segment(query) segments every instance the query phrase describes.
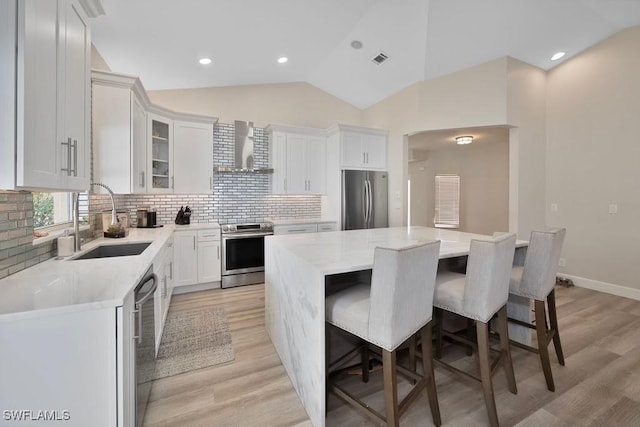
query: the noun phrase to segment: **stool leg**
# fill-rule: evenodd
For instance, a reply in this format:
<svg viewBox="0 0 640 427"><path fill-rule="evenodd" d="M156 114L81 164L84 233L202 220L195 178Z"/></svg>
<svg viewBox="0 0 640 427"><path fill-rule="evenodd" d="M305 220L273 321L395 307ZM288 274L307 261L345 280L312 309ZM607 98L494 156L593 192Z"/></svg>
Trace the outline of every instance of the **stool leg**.
<svg viewBox="0 0 640 427"><path fill-rule="evenodd" d="M416 363L416 356L417 344L416 335L412 335L407 342L409 349L409 370L415 373L417 364ZM414 385L418 382L414 379L410 381Z"/></svg>
<svg viewBox="0 0 640 427"><path fill-rule="evenodd" d="M436 348L435 357L439 360L442 356L442 350L443 342L442 344L443 318L443 310L439 308L434 308L435 312L436 322ZM423 345L424 347L424 342Z"/></svg>
<svg viewBox="0 0 640 427"><path fill-rule="evenodd" d="M558 360L560 365L564 366L565 362L559 333L555 297L555 290L552 290L547 299L551 329L555 331L553 339L555 349Z"/></svg>
<svg viewBox="0 0 640 427"><path fill-rule="evenodd" d="M383 364L384 394L385 396L385 408L387 424L388 427L399 427L399 414L397 390L396 359L396 352L392 351L390 352L382 348Z"/></svg>
<svg viewBox="0 0 640 427"><path fill-rule="evenodd" d="M535 310L534 308L536 323L536 328L539 354L541 363L548 389L551 391L555 391L555 387L551 369L548 347L547 332L545 325L546 318L545 311L545 302L540 300L535 300Z"/></svg>
<svg viewBox="0 0 640 427"><path fill-rule="evenodd" d="M437 426L441 426L441 419L438 401L434 375L432 344L432 322L429 322L421 331L423 369L425 378L427 378L426 387L427 394L434 424Z"/></svg>
<svg viewBox="0 0 640 427"><path fill-rule="evenodd" d="M369 380L369 348L367 343L363 341L361 348L361 361L362 377L362 381L366 384Z"/></svg>
<svg viewBox="0 0 640 427"><path fill-rule="evenodd" d="M498 328L500 336L501 351L503 359L502 361L507 379L510 392L517 395L517 388L511 356L508 333L507 312L507 306L505 305L498 311Z"/></svg>
<svg viewBox="0 0 640 427"><path fill-rule="evenodd" d="M499 426L491 375L488 324L482 322L476 321L476 326L478 341L478 352L480 368L480 373L484 395L485 402L488 414L490 425L495 427Z"/></svg>
<svg viewBox="0 0 640 427"><path fill-rule="evenodd" d="M468 340L472 341L474 340L473 331L474 323L473 319L467 319L466 333L467 337ZM470 357L473 353L473 348L470 344L466 349L466 355Z"/></svg>

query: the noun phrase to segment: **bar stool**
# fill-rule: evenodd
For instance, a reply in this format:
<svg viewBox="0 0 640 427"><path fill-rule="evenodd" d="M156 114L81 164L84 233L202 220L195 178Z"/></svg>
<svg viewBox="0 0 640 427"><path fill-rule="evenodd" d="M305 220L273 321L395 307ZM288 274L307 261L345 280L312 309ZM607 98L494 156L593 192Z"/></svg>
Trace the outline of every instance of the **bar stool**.
<svg viewBox="0 0 640 427"><path fill-rule="evenodd" d="M423 359L424 376L420 376L415 372L396 365L396 350L420 330L423 343L432 343L432 305L440 245L440 240L396 249L376 247L371 283L355 285L326 298L326 313L327 331L331 325L347 332L381 349L384 381L385 415L379 413L330 380L328 370L327 389L377 421L383 420L389 426L398 426L400 416L425 387L426 388L434 425L441 425L440 415L434 378L431 346L426 346ZM418 382L398 405L397 384L397 370ZM368 367L363 366L363 380L368 372ZM368 360L365 349L363 360Z"/></svg>
<svg viewBox="0 0 640 427"><path fill-rule="evenodd" d="M549 343L553 341L559 363L564 367L565 363L558 328L554 288L558 263L566 231L566 228L557 228L546 231L532 231L523 266L513 266L509 288L510 297L515 296L534 300L535 325L510 318L509 321L536 330L538 349L514 341L510 342L517 346L539 354L548 390L556 391L552 374L548 347ZM545 310L545 299L548 306L549 321L550 329L548 325Z"/></svg>
<svg viewBox="0 0 640 427"><path fill-rule="evenodd" d="M499 425L491 377L494 372L494 368L501 360L505 371L510 392L517 394L517 390L509 346L506 307L508 298L509 278L513 262L516 238L515 234L502 234L487 240L472 240L470 246L466 274L450 272L438 272L434 300L437 315L436 360L453 373L460 374L481 382L490 423L493 427ZM477 347L479 359L480 378L470 374L439 360L442 350L442 337L445 335L456 341L476 347L476 343L444 330L441 323L442 314L441 310L445 310L475 321L477 336ZM500 334L500 345L499 356L491 363L489 336L489 322L496 313L498 317L498 326Z"/></svg>

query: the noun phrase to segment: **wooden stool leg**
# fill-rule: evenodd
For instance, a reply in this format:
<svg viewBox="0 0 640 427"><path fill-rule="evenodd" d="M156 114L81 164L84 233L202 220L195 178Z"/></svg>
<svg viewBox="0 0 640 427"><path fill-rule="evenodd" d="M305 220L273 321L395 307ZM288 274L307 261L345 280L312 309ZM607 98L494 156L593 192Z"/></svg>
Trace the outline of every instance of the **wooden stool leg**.
<svg viewBox="0 0 640 427"><path fill-rule="evenodd" d="M480 373L486 406L490 423L490 425L496 427L499 425L491 376L491 368L489 344L488 324L476 321L476 326L478 342L478 352L480 369Z"/></svg>
<svg viewBox="0 0 640 427"><path fill-rule="evenodd" d="M409 349L409 370L415 373L417 364L416 365L416 360L417 344L416 335L412 335L407 342ZM412 379L411 382L414 385L418 382L414 379Z"/></svg>
<svg viewBox="0 0 640 427"><path fill-rule="evenodd" d="M423 369L425 378L427 378L426 387L427 394L434 424L437 426L441 426L441 419L438 401L434 375L432 344L432 322L429 322L421 331Z"/></svg>
<svg viewBox="0 0 640 427"><path fill-rule="evenodd" d="M367 343L363 341L361 348L361 361L362 377L362 381L366 384L369 380L369 347Z"/></svg>
<svg viewBox="0 0 640 427"><path fill-rule="evenodd" d="M396 352L394 351L390 352L382 348L383 364L384 394L385 396L385 408L387 424L388 427L399 427L399 413L397 391L396 358Z"/></svg>
<svg viewBox="0 0 640 427"><path fill-rule="evenodd" d="M498 311L498 328L500 336L501 351L503 360L502 361L507 379L510 392L517 395L517 388L511 355L508 333L507 312L507 306L505 305Z"/></svg>
<svg viewBox="0 0 640 427"><path fill-rule="evenodd" d="M435 357L439 360L442 356L442 351L443 341L442 337L443 325L443 310L439 308L434 307L436 320L436 348ZM424 347L424 341L423 344Z"/></svg>
<svg viewBox="0 0 640 427"><path fill-rule="evenodd" d="M474 323L473 319L467 319L466 324L467 322L466 331L467 339L471 341L475 340L474 339L473 332L474 327ZM466 349L466 355L470 357L473 353L473 346L469 345Z"/></svg>
<svg viewBox="0 0 640 427"><path fill-rule="evenodd" d="M551 369L548 347L547 331L545 325L546 316L545 313L545 302L540 300L535 300L535 310L536 328L539 354L541 363L548 389L551 391L555 391L555 387Z"/></svg>
<svg viewBox="0 0 640 427"><path fill-rule="evenodd" d="M564 366L565 362L562 348L559 333L557 316L556 309L555 294L555 290L552 290L547 299L551 329L555 331L555 334L553 338L554 345L557 357L560 365Z"/></svg>

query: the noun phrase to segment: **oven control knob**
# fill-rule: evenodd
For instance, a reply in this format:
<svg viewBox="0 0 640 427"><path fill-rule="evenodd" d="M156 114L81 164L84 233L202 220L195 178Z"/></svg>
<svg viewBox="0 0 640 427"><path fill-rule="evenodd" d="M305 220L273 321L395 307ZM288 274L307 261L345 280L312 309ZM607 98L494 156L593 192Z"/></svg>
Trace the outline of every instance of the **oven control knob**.
<svg viewBox="0 0 640 427"><path fill-rule="evenodd" d="M227 225L223 225L222 227L222 231L224 232L228 232L229 230L229 226Z"/></svg>
<svg viewBox="0 0 640 427"><path fill-rule="evenodd" d="M264 226L266 230L272 230L273 226L271 223L266 223Z"/></svg>

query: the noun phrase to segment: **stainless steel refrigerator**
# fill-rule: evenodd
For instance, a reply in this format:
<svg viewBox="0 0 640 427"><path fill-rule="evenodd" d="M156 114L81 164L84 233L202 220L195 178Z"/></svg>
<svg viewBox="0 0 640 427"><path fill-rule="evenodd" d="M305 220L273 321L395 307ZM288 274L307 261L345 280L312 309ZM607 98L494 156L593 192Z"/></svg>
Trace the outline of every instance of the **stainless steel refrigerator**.
<svg viewBox="0 0 640 427"><path fill-rule="evenodd" d="M387 172L354 170L342 170L342 229L346 230L388 227L388 185Z"/></svg>

